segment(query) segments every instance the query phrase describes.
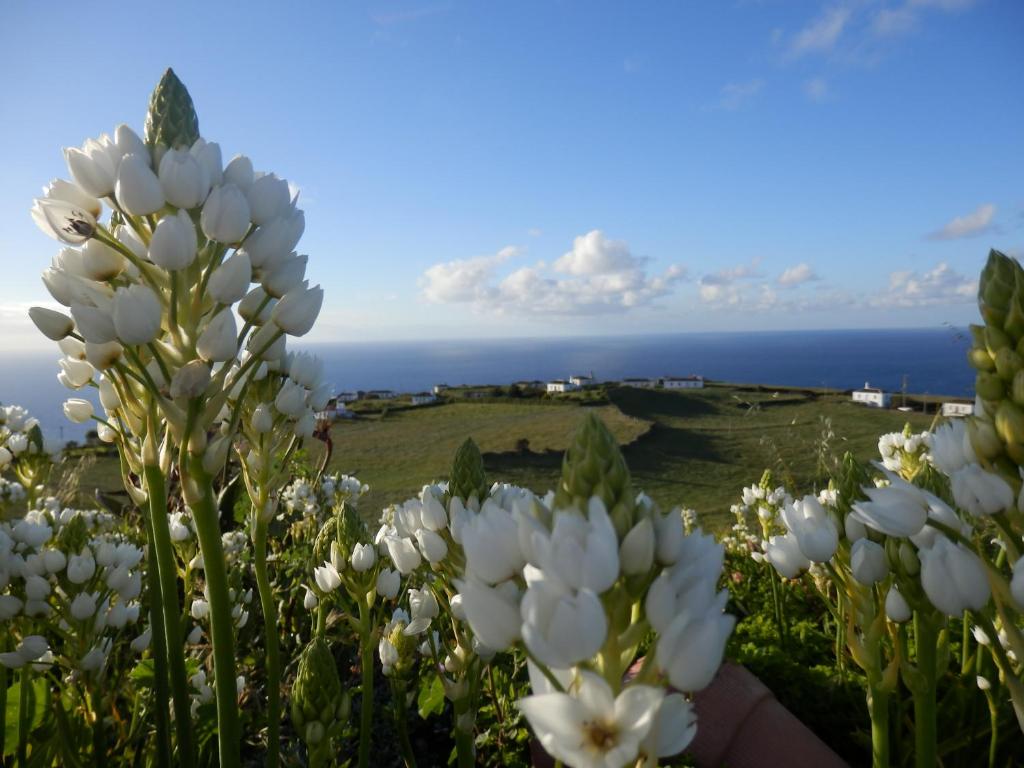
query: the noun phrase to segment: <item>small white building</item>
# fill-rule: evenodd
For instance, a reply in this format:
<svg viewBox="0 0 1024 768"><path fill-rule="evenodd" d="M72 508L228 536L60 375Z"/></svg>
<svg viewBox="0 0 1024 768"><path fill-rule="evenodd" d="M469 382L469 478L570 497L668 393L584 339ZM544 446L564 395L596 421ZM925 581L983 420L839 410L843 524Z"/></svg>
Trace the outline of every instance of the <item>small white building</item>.
<svg viewBox="0 0 1024 768"><path fill-rule="evenodd" d="M574 387L580 388L594 384L595 380L593 374L584 374L582 375L576 375L570 376L569 381Z"/></svg>
<svg viewBox="0 0 1024 768"><path fill-rule="evenodd" d="M957 417L964 417L973 415L974 411L974 403L966 401L949 401L942 404L941 415L948 418Z"/></svg>
<svg viewBox="0 0 1024 768"><path fill-rule="evenodd" d="M345 403L354 402L359 399L359 393L352 391L344 391L336 393L336 399L338 403Z"/></svg>
<svg viewBox="0 0 1024 768"><path fill-rule="evenodd" d="M354 415L352 411L348 410L344 403L336 398L329 401L324 410L314 414L317 421L327 421L332 422L338 419L345 418L353 418Z"/></svg>
<svg viewBox="0 0 1024 768"><path fill-rule="evenodd" d="M411 403L413 406L424 405L436 402L437 398L434 394L425 392L412 394L411 397Z"/></svg>
<svg viewBox="0 0 1024 768"><path fill-rule="evenodd" d="M872 387L866 382L863 388L852 392L852 401L863 404L870 407L887 408L891 405L891 394L887 393L876 387Z"/></svg>
<svg viewBox="0 0 1024 768"><path fill-rule="evenodd" d="M643 378L626 378L621 380L621 385L623 386L646 389L653 389L657 387L660 381L659 379Z"/></svg>
<svg viewBox="0 0 1024 768"><path fill-rule="evenodd" d="M435 384L432 389L434 395L439 396L448 389L448 384Z"/></svg>
<svg viewBox="0 0 1024 768"><path fill-rule="evenodd" d="M703 388L704 384L703 377L692 375L685 377L664 377L662 380L662 386L666 389L698 389Z"/></svg>
<svg viewBox="0 0 1024 768"><path fill-rule="evenodd" d="M546 391L549 393L564 393L574 391L580 388L578 385L570 381L562 380L553 380L546 383Z"/></svg>

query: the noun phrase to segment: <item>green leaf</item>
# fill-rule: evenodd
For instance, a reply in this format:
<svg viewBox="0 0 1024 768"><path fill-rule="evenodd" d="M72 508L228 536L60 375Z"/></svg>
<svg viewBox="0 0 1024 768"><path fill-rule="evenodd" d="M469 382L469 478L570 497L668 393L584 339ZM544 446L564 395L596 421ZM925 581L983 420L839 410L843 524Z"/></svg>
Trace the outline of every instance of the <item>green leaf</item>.
<svg viewBox="0 0 1024 768"><path fill-rule="evenodd" d="M20 681L15 683L7 689L7 700L5 718L5 724L4 755L12 755L17 751L18 739L20 696ZM46 714L48 699L48 688L46 678L38 677L32 681L29 693L29 710L31 714L30 732L41 724Z"/></svg>
<svg viewBox="0 0 1024 768"><path fill-rule="evenodd" d="M445 700L444 689L440 677L435 674L427 680L422 680L417 700L418 711L421 718L426 719L432 715L440 714L444 708Z"/></svg>
<svg viewBox="0 0 1024 768"><path fill-rule="evenodd" d="M137 684L140 688L147 689L153 688L155 684L155 668L153 659L149 658L141 661L132 669L129 675L130 679Z"/></svg>

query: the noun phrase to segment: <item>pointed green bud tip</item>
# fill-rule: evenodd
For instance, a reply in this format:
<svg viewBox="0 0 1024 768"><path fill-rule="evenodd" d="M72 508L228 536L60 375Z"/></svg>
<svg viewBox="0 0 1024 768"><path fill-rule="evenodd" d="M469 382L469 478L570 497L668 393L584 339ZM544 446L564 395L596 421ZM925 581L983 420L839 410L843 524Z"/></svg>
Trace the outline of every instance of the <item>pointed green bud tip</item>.
<svg viewBox="0 0 1024 768"><path fill-rule="evenodd" d="M337 540L338 534L339 521L337 516L331 516L325 522L322 528L318 533L314 543L312 556L313 558L310 570L315 567L319 567L325 562L329 561L331 550L331 543Z"/></svg>
<svg viewBox="0 0 1024 768"><path fill-rule="evenodd" d="M346 560L350 557L356 544L365 543L371 539L365 522L359 514L355 506L345 501L340 506L335 517L336 523L336 540L340 547L343 555ZM330 556L329 542L327 548L327 555Z"/></svg>
<svg viewBox="0 0 1024 768"><path fill-rule="evenodd" d="M305 737L307 733L316 737L317 742L336 728L342 715L345 702L336 663L327 642L320 636L315 636L304 650L299 659L296 677L291 691L290 710L293 724L297 732ZM307 727L314 723L320 724L311 728Z"/></svg>
<svg viewBox="0 0 1024 768"><path fill-rule="evenodd" d="M589 413L573 437L563 459L562 474L555 500L556 507L563 508L574 506L585 511L591 496L599 496L614 519L616 507L631 511L635 505L630 476L625 460L615 438L603 422L594 413ZM631 524L631 514L626 514L620 523L624 526Z"/></svg>
<svg viewBox="0 0 1024 768"><path fill-rule="evenodd" d="M759 482L759 487L766 490L774 489L774 478L770 469L765 469Z"/></svg>
<svg viewBox="0 0 1024 768"><path fill-rule="evenodd" d="M151 95L145 126L145 143L151 147L161 145L170 148L187 148L192 146L199 137L198 119L192 99L185 86L169 67Z"/></svg>
<svg viewBox="0 0 1024 768"><path fill-rule="evenodd" d="M449 481L448 497L457 497L468 501L474 494L480 502L487 496L489 488L482 455L475 441L471 438L467 438L456 452Z"/></svg>

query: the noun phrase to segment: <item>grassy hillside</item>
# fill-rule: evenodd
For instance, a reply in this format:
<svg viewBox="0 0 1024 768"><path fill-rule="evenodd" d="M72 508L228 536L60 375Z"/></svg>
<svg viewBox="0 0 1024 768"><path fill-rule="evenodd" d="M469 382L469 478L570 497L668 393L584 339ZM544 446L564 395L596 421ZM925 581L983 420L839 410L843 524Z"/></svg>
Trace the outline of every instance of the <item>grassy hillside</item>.
<svg viewBox="0 0 1024 768"><path fill-rule="evenodd" d="M605 420L621 443L638 488L642 488L664 506L680 504L696 508L711 528L728 522L728 511L743 485L757 481L765 467L772 467L801 489L810 491L820 479L819 448L823 432L831 426L830 450L838 456L848 449L863 459L877 458L877 438L883 432L899 430L908 420L916 431L929 427L932 416L871 409L851 404L844 396L806 391L775 391L715 385L704 390L673 392L622 388L609 390L603 405L583 405L578 397L540 400L493 399L484 402L460 401L434 406L367 413L357 420L337 422L332 431L335 449L330 469L356 474L372 488L362 507L373 518L384 505L410 497L426 482L446 477L455 448L471 435L482 449L490 477L520 484L541 493L555 486L559 474L562 452L584 412L594 410ZM84 488L115 489L120 483L115 458L102 456L85 472Z"/></svg>

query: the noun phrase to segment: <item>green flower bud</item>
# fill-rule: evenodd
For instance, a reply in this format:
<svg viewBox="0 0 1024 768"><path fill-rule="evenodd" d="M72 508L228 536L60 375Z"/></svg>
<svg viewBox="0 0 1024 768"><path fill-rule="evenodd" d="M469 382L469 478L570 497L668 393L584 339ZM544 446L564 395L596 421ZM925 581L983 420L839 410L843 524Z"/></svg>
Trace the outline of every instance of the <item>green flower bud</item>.
<svg viewBox="0 0 1024 768"><path fill-rule="evenodd" d="M321 742L325 736L330 736L343 721L344 698L335 660L326 641L318 635L304 649L299 659L296 677L292 688L290 705L292 722L297 732L304 738L311 749Z"/></svg>
<svg viewBox="0 0 1024 768"><path fill-rule="evenodd" d="M356 544L369 542L370 538L365 522L359 514L354 506L346 501L341 504L336 515L337 522L336 533L336 540L344 559L348 560Z"/></svg>
<svg viewBox="0 0 1024 768"><path fill-rule="evenodd" d="M573 507L585 511L591 497L597 496L602 499L614 523L620 541L634 524L635 500L628 469L621 451L613 435L597 416L590 412L574 435L563 459L562 473L555 499L555 507L561 509Z"/></svg>
<svg viewBox="0 0 1024 768"><path fill-rule="evenodd" d="M331 547L331 543L337 540L338 528L338 520L337 516L331 516L325 522L314 541L312 566L319 566L330 560Z"/></svg>
<svg viewBox="0 0 1024 768"><path fill-rule="evenodd" d="M995 371L995 362L992 356L984 346L977 346L968 350L967 356L969 364L975 369L981 371Z"/></svg>
<svg viewBox="0 0 1024 768"><path fill-rule="evenodd" d="M448 498L458 497L467 502L474 496L481 502L488 496L489 487L484 466L483 459L478 447L472 438L467 438L456 452L454 459L448 487Z"/></svg>
<svg viewBox="0 0 1024 768"><path fill-rule="evenodd" d="M985 329L985 344L989 353L994 359L1001 349L1015 347L1013 340L1000 328L993 325L987 325Z"/></svg>
<svg viewBox="0 0 1024 768"><path fill-rule="evenodd" d="M910 576L916 576L920 570L920 562L918 556L914 547L904 540L899 547L899 561L904 572Z"/></svg>
<svg viewBox="0 0 1024 768"><path fill-rule="evenodd" d="M57 539L58 549L65 552L79 553L88 541L89 537L88 532L87 525L84 519L81 515L76 514L71 518L69 522L63 525L58 532Z"/></svg>
<svg viewBox="0 0 1024 768"><path fill-rule="evenodd" d="M1012 348L1006 347L999 350L995 357L996 373L1006 382L1012 381L1016 373L1024 367L1024 359Z"/></svg>
<svg viewBox="0 0 1024 768"><path fill-rule="evenodd" d="M973 449L977 456L986 459L992 459L1002 453L1002 443L992 424L977 418L967 419L967 431Z"/></svg>
<svg viewBox="0 0 1024 768"><path fill-rule="evenodd" d="M1002 326L1006 319L1016 284L1016 273L1020 268L1016 262L997 251L991 250L985 267L982 272L979 283L979 307L986 324Z"/></svg>
<svg viewBox="0 0 1024 768"><path fill-rule="evenodd" d="M995 414L994 423L996 432L1005 443L1024 443L1024 410L1009 400L1004 400L999 404Z"/></svg>
<svg viewBox="0 0 1024 768"><path fill-rule="evenodd" d="M1002 379L993 373L979 372L976 377L976 393L985 400L992 401L999 401L1005 396L1006 390Z"/></svg>
<svg viewBox="0 0 1024 768"><path fill-rule="evenodd" d="M1024 405L1024 370L1016 372L1010 388L1010 396L1018 405ZM978 390L983 399L995 399L987 397Z"/></svg>
<svg viewBox="0 0 1024 768"><path fill-rule="evenodd" d="M159 145L169 148L190 148L199 137L198 119L193 102L185 86L175 74L169 67L152 93L145 123L144 141L150 148Z"/></svg>

